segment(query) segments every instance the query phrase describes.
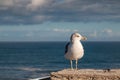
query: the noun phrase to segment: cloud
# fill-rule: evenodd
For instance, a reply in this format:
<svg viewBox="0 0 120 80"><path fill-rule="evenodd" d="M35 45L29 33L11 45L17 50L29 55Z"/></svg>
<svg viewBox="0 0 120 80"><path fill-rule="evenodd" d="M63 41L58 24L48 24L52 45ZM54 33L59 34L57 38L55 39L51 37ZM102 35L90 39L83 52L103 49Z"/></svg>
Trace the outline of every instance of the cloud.
<svg viewBox="0 0 120 80"><path fill-rule="evenodd" d="M105 29L102 31L109 34L113 32L111 29Z"/></svg>
<svg viewBox="0 0 120 80"><path fill-rule="evenodd" d="M33 10L33 11L38 9L41 8L42 9L43 8L47 8L52 4L54 0L31 0L31 3L27 5L27 9L29 9Z"/></svg>
<svg viewBox="0 0 120 80"><path fill-rule="evenodd" d="M103 30L95 30L93 32L86 32L88 36L88 39L90 39L90 40L101 40L104 41L104 40L108 40L111 39L111 40L117 40L117 39L114 39L114 37L118 37L119 36L119 33L116 32L113 32L113 30L109 28L103 29ZM119 39L118 40L119 40Z"/></svg>
<svg viewBox="0 0 120 80"><path fill-rule="evenodd" d="M79 30L75 29L66 29L58 28L54 28L53 31L56 32L68 32L66 33L71 32L79 32Z"/></svg>
<svg viewBox="0 0 120 80"><path fill-rule="evenodd" d="M3 6L1 5L9 6L13 5L13 0L0 0L0 5Z"/></svg>
<svg viewBox="0 0 120 80"><path fill-rule="evenodd" d="M97 31L95 31L88 36L92 37L97 37Z"/></svg>
<svg viewBox="0 0 120 80"><path fill-rule="evenodd" d="M29 32L24 35L27 37L31 37L35 36L33 32Z"/></svg>
<svg viewBox="0 0 120 80"><path fill-rule="evenodd" d="M114 33L113 33L112 29L104 29L102 32L103 35L106 36L110 36L108 37L113 36Z"/></svg>
<svg viewBox="0 0 120 80"><path fill-rule="evenodd" d="M70 32L72 30L68 29L62 29L54 28L53 31L58 32Z"/></svg>
<svg viewBox="0 0 120 80"><path fill-rule="evenodd" d="M120 20L120 5L119 7L120 1L118 0L90 0L92 1L86 0L0 0L0 24L39 24L47 21L62 22L89 22L93 21L97 22L104 21L110 21L119 22Z"/></svg>

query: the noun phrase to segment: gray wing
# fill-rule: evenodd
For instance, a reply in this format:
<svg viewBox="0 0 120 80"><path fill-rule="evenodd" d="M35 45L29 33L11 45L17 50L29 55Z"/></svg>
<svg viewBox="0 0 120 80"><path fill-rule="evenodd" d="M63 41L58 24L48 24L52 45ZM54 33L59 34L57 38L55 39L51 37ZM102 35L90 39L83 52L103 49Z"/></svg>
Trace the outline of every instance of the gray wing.
<svg viewBox="0 0 120 80"><path fill-rule="evenodd" d="M68 42L65 47L65 55L67 53L69 44L71 43L69 42Z"/></svg>

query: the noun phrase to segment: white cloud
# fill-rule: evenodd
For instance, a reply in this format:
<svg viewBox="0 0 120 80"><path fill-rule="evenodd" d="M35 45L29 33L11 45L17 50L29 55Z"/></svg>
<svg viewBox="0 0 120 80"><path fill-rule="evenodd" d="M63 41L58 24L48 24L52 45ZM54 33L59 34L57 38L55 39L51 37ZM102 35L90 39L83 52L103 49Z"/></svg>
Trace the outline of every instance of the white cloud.
<svg viewBox="0 0 120 80"><path fill-rule="evenodd" d="M113 35L113 31L110 29L105 29L102 31L103 35L112 36Z"/></svg>
<svg viewBox="0 0 120 80"><path fill-rule="evenodd" d="M27 6L27 10L28 9L34 10L33 11L38 9L39 8L44 8L48 6L52 3L53 0L31 0L31 4L30 2Z"/></svg>
<svg viewBox="0 0 120 80"><path fill-rule="evenodd" d="M37 22L41 22L45 20L47 17L45 16L38 15L34 16L33 20Z"/></svg>
<svg viewBox="0 0 120 80"><path fill-rule="evenodd" d="M14 3L13 0L0 0L0 10L6 10L10 7L13 6Z"/></svg>
<svg viewBox="0 0 120 80"><path fill-rule="evenodd" d="M29 32L24 35L27 37L33 37L34 35L34 33L33 32Z"/></svg>
<svg viewBox="0 0 120 80"><path fill-rule="evenodd" d="M75 29L64 29L58 28L54 28L53 31L56 32L63 32L70 33L68 32L74 33L75 32L79 32L79 30Z"/></svg>
<svg viewBox="0 0 120 80"><path fill-rule="evenodd" d="M57 28L53 29L53 31L58 32L70 32L72 30L68 29L60 29Z"/></svg>
<svg viewBox="0 0 120 80"><path fill-rule="evenodd" d="M12 0L0 0L0 6L12 6L14 1Z"/></svg>
<svg viewBox="0 0 120 80"><path fill-rule="evenodd" d="M97 30L96 32L96 30L92 32L89 32L87 33L89 38L93 39L94 41L94 39L97 40L102 40L111 38L115 36L119 36L115 34L112 29L104 29L102 30Z"/></svg>
<svg viewBox="0 0 120 80"><path fill-rule="evenodd" d="M79 30L75 29L74 28L73 32L79 32Z"/></svg>
<svg viewBox="0 0 120 80"><path fill-rule="evenodd" d="M84 5L82 6L81 10L86 11L86 10L90 10L99 11L102 7L103 6L97 3L92 3L94 4Z"/></svg>
<svg viewBox="0 0 120 80"><path fill-rule="evenodd" d="M97 37L97 31L95 31L88 36L92 37Z"/></svg>
<svg viewBox="0 0 120 80"><path fill-rule="evenodd" d="M110 33L114 32L110 29L104 29L103 32Z"/></svg>

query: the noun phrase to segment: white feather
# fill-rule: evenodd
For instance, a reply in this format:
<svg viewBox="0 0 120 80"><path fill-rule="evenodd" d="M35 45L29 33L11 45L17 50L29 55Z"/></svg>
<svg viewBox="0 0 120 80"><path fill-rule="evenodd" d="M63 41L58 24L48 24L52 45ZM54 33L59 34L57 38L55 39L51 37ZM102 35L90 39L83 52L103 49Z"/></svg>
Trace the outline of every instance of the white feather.
<svg viewBox="0 0 120 80"><path fill-rule="evenodd" d="M82 58L84 54L84 50L82 45L80 41L79 40L75 40L74 43L70 43L68 46L68 50L66 54L65 53L65 58L71 60L76 60Z"/></svg>

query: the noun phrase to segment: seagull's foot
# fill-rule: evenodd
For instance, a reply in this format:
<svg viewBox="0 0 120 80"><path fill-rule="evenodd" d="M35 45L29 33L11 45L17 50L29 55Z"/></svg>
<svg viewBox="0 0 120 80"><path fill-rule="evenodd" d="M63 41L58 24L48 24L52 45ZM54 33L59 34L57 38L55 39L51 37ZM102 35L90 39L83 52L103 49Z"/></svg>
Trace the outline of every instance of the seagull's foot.
<svg viewBox="0 0 120 80"><path fill-rule="evenodd" d="M78 67L76 66L75 70L78 70Z"/></svg>

